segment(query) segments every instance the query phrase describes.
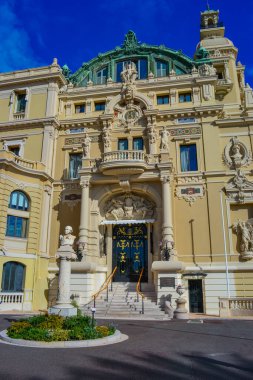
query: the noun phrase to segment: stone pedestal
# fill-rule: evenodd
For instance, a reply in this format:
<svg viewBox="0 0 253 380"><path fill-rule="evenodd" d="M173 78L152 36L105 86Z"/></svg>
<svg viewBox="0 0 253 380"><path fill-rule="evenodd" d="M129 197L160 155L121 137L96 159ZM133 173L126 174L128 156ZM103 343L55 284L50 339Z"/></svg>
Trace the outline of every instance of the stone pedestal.
<svg viewBox="0 0 253 380"><path fill-rule="evenodd" d="M58 250L55 257L60 259L59 272L58 294L57 298L56 305L49 309L49 314L57 314L63 316L70 316L77 315L77 309L71 305L70 294L70 287L71 265L71 260L76 259L76 255L71 245L62 245Z"/></svg>
<svg viewBox="0 0 253 380"><path fill-rule="evenodd" d="M177 307L175 311L174 312L174 318L177 319L187 319L189 318L188 311L185 306L186 302L187 303L186 299L179 297L176 301Z"/></svg>

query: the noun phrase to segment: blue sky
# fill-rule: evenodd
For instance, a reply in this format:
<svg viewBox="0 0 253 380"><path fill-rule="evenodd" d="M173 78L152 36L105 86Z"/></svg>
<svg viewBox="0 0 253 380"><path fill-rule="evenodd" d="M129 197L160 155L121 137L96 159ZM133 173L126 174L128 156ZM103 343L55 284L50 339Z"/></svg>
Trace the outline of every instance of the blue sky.
<svg viewBox="0 0 253 380"><path fill-rule="evenodd" d="M58 58L60 65L67 63L72 71L76 70L85 62L101 53L111 49L122 44L126 32L130 29L135 31L139 41L158 45L162 44L177 50L181 48L186 55L193 56L199 37L200 11L206 8L206 0L98 0L94 1L80 0L0 0L0 72L10 71L50 64L54 57ZM239 60L247 66L247 80L253 85L253 0L241 0L239 7L237 0L208 0L212 9L220 9L221 19L226 25L226 36L231 39L239 49Z"/></svg>

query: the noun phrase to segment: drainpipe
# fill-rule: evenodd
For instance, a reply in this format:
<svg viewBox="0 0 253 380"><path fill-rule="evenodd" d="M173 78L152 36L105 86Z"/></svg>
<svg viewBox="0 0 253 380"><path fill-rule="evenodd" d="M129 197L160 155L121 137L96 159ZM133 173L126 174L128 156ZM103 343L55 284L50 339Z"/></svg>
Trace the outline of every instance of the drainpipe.
<svg viewBox="0 0 253 380"><path fill-rule="evenodd" d="M223 204L222 195L222 191L220 191L220 202L221 206L222 222L223 233L224 247L225 262L226 270L226 276L227 294L228 298L230 298L230 289L229 276L228 265L227 250L227 246L225 230L225 223L224 219Z"/></svg>

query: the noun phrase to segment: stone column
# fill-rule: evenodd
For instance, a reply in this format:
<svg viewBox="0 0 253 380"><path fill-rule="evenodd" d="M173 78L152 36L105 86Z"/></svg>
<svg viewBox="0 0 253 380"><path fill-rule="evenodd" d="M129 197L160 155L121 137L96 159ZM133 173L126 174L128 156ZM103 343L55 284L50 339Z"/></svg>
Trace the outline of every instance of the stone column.
<svg viewBox="0 0 253 380"><path fill-rule="evenodd" d="M42 256L44 256L49 257L48 252L49 233L50 213L50 204L52 192L52 189L49 185L44 186L43 200L42 204L43 206L41 212L41 226L40 247L40 251Z"/></svg>
<svg viewBox="0 0 253 380"><path fill-rule="evenodd" d="M50 175L52 171L52 167L53 157L54 147L55 131L53 125L46 125L44 128L43 142L42 155L41 160L46 166L46 172Z"/></svg>
<svg viewBox="0 0 253 380"><path fill-rule="evenodd" d="M57 250L56 258L60 258L59 269L58 295L57 298L56 305L50 308L49 311L50 314L55 314L63 316L69 316L77 314L77 309L71 305L70 296L70 289L71 267L71 260L75 260L76 256L71 246L62 246Z"/></svg>
<svg viewBox="0 0 253 380"><path fill-rule="evenodd" d="M81 206L81 215L80 219L79 236L79 248L83 250L83 251L87 251L88 239L89 216L89 178L85 177L81 177L81 179L80 184L82 189Z"/></svg>
<svg viewBox="0 0 253 380"><path fill-rule="evenodd" d="M172 198L171 191L170 176L167 174L161 176L162 185L163 207L163 245L167 242L171 242L173 246L174 241L173 236L173 229L172 208Z"/></svg>

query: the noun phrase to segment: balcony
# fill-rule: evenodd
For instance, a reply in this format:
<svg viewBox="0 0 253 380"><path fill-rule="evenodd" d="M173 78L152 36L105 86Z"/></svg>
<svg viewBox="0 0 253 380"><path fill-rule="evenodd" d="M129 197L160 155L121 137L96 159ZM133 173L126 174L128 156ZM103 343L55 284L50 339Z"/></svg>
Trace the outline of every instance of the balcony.
<svg viewBox="0 0 253 380"><path fill-rule="evenodd" d="M118 151L115 151L104 153L102 162L99 167L103 174L108 175L112 175L139 174L143 173L147 165L146 154L142 151L132 150L134 151L128 150L122 150Z"/></svg>
<svg viewBox="0 0 253 380"><path fill-rule="evenodd" d="M223 100L223 99L225 96L227 94L232 90L233 84L231 80L229 79L227 79L223 78L225 79L218 79L217 81L216 90L215 88L216 96L217 96L219 100Z"/></svg>
<svg viewBox="0 0 253 380"><path fill-rule="evenodd" d="M14 113L13 116L14 120L23 120L25 117L25 112L16 112L18 113Z"/></svg>
<svg viewBox="0 0 253 380"><path fill-rule="evenodd" d="M0 150L0 163L6 161L4 162L12 163L16 166L26 169L30 170L39 171L45 171L45 166L43 163L35 161L27 160L18 156L11 152L6 150Z"/></svg>

